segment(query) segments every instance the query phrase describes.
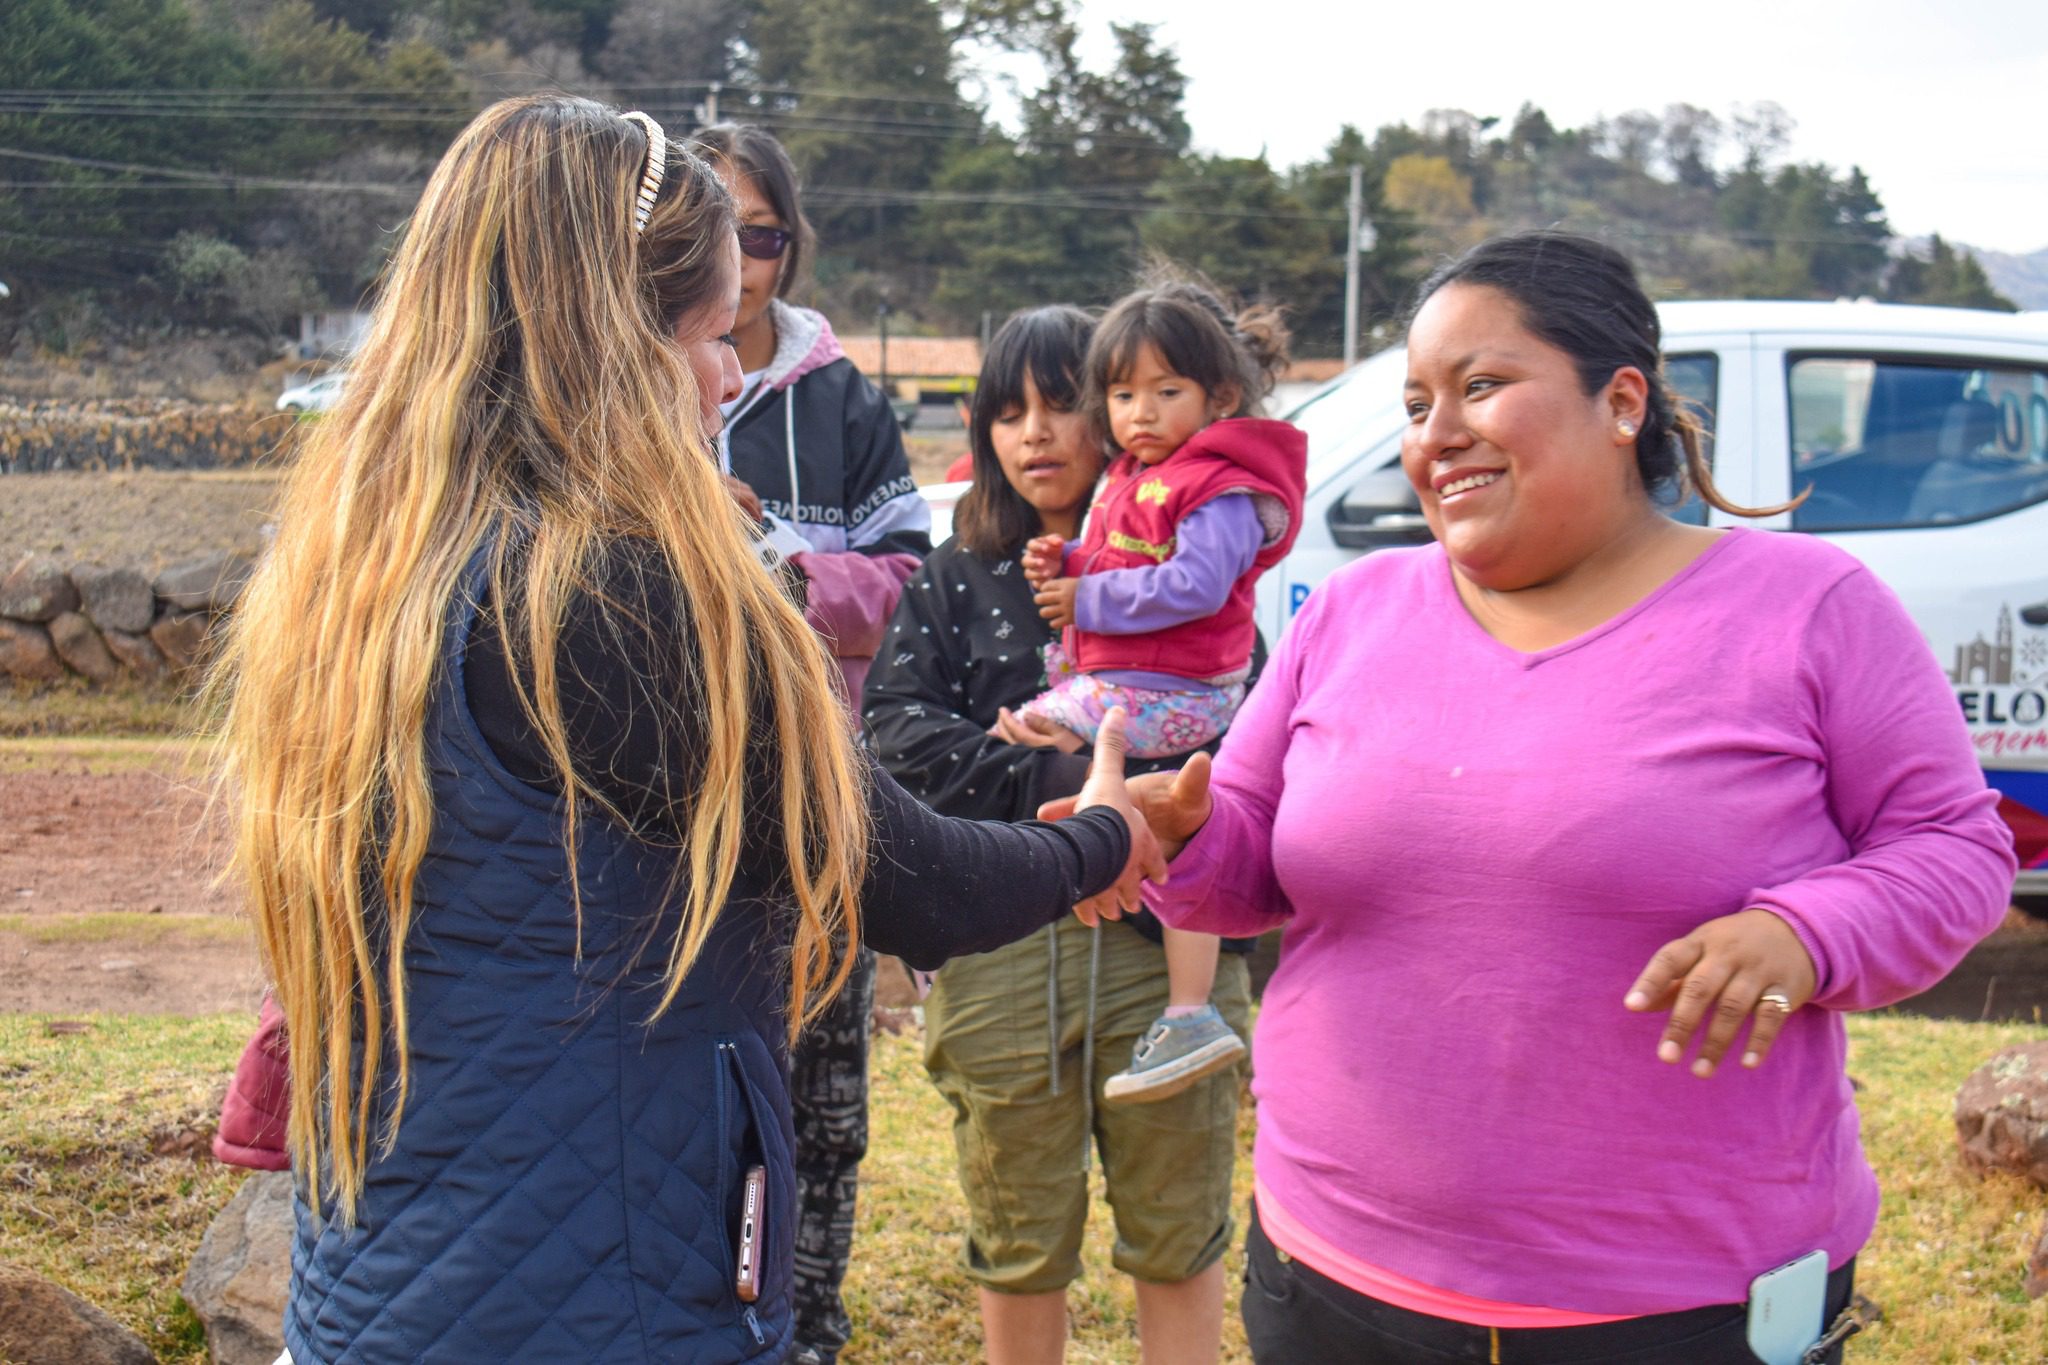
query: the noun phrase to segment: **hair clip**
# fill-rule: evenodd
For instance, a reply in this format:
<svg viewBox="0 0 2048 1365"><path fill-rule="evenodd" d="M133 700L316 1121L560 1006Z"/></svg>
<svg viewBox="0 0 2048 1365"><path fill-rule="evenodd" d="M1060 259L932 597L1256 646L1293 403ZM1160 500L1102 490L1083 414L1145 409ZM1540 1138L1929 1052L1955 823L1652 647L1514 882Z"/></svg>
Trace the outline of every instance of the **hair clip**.
<svg viewBox="0 0 2048 1365"><path fill-rule="evenodd" d="M634 225L636 234L644 231L663 184L666 170L666 138L660 124L648 114L639 111L625 112L621 117L640 126L646 134L648 142L647 158L639 184L634 212Z"/></svg>

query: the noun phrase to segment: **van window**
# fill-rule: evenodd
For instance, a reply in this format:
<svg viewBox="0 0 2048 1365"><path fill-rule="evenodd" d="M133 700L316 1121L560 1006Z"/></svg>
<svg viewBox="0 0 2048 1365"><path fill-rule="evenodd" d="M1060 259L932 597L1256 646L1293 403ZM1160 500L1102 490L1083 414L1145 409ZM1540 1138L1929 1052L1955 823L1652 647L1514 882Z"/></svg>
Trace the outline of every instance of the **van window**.
<svg viewBox="0 0 2048 1365"><path fill-rule="evenodd" d="M1793 527L1804 530L1929 526L1976 521L2048 498L2048 372L2025 367L1928 360L1897 361L1860 357L1794 358L1788 370L1793 492L1812 491L1792 515Z"/></svg>
<svg viewBox="0 0 2048 1365"><path fill-rule="evenodd" d="M1704 429L1702 452L1709 468L1713 468L1718 387L1718 359L1713 353L1665 356L1665 370L1668 383L1694 410ZM1681 499L1668 513L1674 519L1691 525L1706 525L1709 506L1688 488Z"/></svg>

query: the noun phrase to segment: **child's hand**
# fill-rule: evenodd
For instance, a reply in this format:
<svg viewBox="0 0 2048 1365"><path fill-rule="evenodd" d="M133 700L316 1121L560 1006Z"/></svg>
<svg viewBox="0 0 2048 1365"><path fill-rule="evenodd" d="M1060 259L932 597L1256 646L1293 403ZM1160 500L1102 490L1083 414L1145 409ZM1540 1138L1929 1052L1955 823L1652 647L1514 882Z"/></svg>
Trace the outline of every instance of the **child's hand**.
<svg viewBox="0 0 2048 1365"><path fill-rule="evenodd" d="M1057 534L1044 534L1027 541L1022 561L1027 580L1036 588L1060 576L1062 570L1065 540Z"/></svg>
<svg viewBox="0 0 2048 1365"><path fill-rule="evenodd" d="M1039 614L1056 630L1062 630L1074 624L1075 601L1079 579L1067 577L1053 579L1042 584L1034 597L1039 609Z"/></svg>
<svg viewBox="0 0 2048 1365"><path fill-rule="evenodd" d="M1005 707L999 709L998 720L988 733L1009 743L1027 747L1051 747L1070 754L1079 752L1087 743L1082 736L1037 713L1018 714Z"/></svg>

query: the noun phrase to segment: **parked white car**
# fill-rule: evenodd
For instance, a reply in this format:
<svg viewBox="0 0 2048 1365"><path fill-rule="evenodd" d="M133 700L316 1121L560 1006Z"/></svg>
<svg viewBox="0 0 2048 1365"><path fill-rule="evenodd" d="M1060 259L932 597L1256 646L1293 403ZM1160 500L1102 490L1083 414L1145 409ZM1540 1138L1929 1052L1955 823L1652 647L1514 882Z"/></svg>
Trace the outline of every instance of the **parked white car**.
<svg viewBox="0 0 2048 1365"><path fill-rule="evenodd" d="M1708 414L1718 487L1739 505L1776 505L1811 486L1812 496L1794 512L1746 524L1821 536L1860 558L1901 596L1947 674L2022 855L2016 897L2036 913L2048 913L2048 313L2007 314L1874 303L1676 302L1659 308L1672 381ZM1292 554L1259 583L1259 626L1276 641L1311 590L1338 566L1374 548L1423 542L1430 538L1413 491L1399 467L1405 357L1398 347L1362 362L1287 414L1308 433L1308 487L1303 527ZM928 489L942 535L962 484ZM1693 502L1677 512L1689 520L1722 526L1738 520Z"/></svg>
<svg viewBox="0 0 2048 1365"><path fill-rule="evenodd" d="M338 400L348 376L347 370L338 370L287 388L280 394L275 405L277 411L304 414L323 412L334 405Z"/></svg>

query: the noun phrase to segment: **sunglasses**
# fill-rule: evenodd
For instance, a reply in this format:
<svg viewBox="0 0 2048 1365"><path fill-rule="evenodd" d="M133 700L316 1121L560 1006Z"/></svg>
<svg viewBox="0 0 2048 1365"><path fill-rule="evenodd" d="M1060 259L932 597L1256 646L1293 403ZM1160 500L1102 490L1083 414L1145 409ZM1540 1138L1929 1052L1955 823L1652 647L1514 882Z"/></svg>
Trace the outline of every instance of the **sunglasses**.
<svg viewBox="0 0 2048 1365"><path fill-rule="evenodd" d="M783 228L760 225L741 225L737 231L739 248L743 254L754 259L772 260L781 258L793 239L793 233Z"/></svg>

